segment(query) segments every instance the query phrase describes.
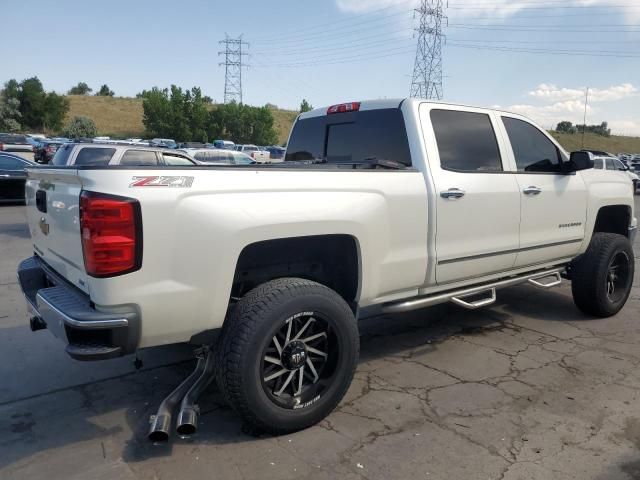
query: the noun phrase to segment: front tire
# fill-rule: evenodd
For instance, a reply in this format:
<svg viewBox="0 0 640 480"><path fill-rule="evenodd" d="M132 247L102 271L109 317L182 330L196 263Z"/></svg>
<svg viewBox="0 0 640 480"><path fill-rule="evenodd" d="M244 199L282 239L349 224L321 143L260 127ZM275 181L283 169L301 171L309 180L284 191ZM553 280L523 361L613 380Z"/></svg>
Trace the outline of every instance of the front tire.
<svg viewBox="0 0 640 480"><path fill-rule="evenodd" d="M634 275L634 256L630 240L621 235L609 233L595 233L586 252L575 264L572 271L572 291L574 302L579 309L586 314L601 317L610 317L619 312L625 304L630 294Z"/></svg>
<svg viewBox="0 0 640 480"><path fill-rule="evenodd" d="M312 281L295 278L285 278L270 281L252 290L234 306L225 322L218 349L218 384L227 401L240 415L249 429L276 434L282 434L306 428L322 420L336 407L350 386L357 364L359 352L359 335L354 315L344 299L327 287Z"/></svg>

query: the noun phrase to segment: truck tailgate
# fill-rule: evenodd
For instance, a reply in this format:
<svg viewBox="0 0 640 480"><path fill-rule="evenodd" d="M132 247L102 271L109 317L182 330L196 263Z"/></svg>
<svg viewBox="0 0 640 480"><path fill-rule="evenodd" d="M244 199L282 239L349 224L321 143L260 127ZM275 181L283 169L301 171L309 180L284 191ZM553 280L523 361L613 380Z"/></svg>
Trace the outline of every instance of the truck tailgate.
<svg viewBox="0 0 640 480"><path fill-rule="evenodd" d="M81 238L79 211L80 195L82 188L81 180L76 169L33 168L28 170L26 186L27 216L35 253L60 275L86 293L90 293L88 289L87 276L85 271Z"/></svg>

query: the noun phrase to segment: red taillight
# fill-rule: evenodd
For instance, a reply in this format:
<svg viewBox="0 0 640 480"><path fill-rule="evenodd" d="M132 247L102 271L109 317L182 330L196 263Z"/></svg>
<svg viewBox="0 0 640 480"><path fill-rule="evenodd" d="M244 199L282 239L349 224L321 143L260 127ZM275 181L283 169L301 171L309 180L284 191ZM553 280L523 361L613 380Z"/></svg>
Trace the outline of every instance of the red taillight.
<svg viewBox="0 0 640 480"><path fill-rule="evenodd" d="M328 108L327 114L331 114L351 112L359 111L361 103L359 102L352 102L350 103L346 103L342 104L334 105Z"/></svg>
<svg viewBox="0 0 640 480"><path fill-rule="evenodd" d="M140 269L142 258L142 229L139 203L133 199L89 192L84 191L80 199L80 222L82 243L85 267L87 274L94 277L109 277L132 272Z"/></svg>

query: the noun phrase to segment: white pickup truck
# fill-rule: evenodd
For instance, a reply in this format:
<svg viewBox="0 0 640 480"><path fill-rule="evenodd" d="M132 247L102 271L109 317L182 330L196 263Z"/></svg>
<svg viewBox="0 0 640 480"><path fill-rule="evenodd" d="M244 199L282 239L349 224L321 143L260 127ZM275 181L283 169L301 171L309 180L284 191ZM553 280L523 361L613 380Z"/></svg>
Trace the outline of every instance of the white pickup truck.
<svg viewBox="0 0 640 480"><path fill-rule="evenodd" d="M358 320L372 315L403 312L449 301L470 309L492 304L499 288L527 282L546 289L570 279L576 306L587 315L606 317L616 314L628 299L634 275L632 240L636 232L632 184L623 172L596 171L587 152L574 152L570 157L545 131L520 115L492 110L409 99L346 103L301 114L292 129L284 163L211 167L50 166L30 169L26 189L34 256L22 262L17 272L30 309L32 329L47 328L65 342L68 354L79 360L96 360L134 353L139 349L186 342L204 347L195 372L163 402L150 432L153 440L167 439L174 407L183 398L178 427L181 434L193 433L198 418L194 400L215 372L220 389L249 426L275 433L294 431L317 423L337 405L350 385L359 355Z"/></svg>

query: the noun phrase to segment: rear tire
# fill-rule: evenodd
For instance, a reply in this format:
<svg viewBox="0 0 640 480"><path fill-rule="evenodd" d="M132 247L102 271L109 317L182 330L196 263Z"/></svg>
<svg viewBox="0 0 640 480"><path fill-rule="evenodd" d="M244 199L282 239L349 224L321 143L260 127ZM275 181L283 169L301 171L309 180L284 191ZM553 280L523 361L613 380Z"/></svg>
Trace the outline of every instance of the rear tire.
<svg viewBox="0 0 640 480"><path fill-rule="evenodd" d="M327 287L312 281L295 278L284 278L267 282L251 291L232 308L225 323L218 347L218 385L227 401L239 414L252 431L282 434L306 428L322 420L336 407L350 386L357 364L359 352L359 335L354 315L344 299Z"/></svg>
<svg viewBox="0 0 640 480"><path fill-rule="evenodd" d="M634 274L634 255L630 241L625 236L609 233L595 233L585 254L574 264L572 272L572 292L575 305L584 313L600 317L609 317L614 315L622 309L630 295Z"/></svg>

